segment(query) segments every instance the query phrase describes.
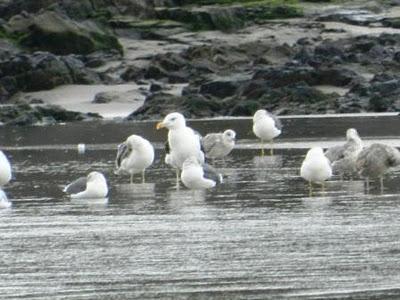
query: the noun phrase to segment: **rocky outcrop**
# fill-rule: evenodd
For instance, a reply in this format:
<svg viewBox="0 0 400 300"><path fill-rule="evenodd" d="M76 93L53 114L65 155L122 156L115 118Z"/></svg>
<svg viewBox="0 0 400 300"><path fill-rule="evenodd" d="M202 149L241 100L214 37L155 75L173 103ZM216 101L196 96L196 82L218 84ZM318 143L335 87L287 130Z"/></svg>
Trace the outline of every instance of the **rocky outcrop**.
<svg viewBox="0 0 400 300"><path fill-rule="evenodd" d="M19 91L33 91L50 89L63 84L79 83L84 84L92 84L100 81L98 75L85 67L82 61L72 56L59 56L46 52L36 52L32 54L19 54L11 58L0 61L0 85L3 96L9 95L10 96Z"/></svg>
<svg viewBox="0 0 400 300"><path fill-rule="evenodd" d="M149 0L97 0L95 1L89 0L18 0L0 0L0 16L5 19L8 19L19 14L23 11L34 14L43 9L57 10L67 15L73 19L79 19L96 18L106 15L126 14L133 15L137 17L150 18L155 16L154 5L153 1Z"/></svg>
<svg viewBox="0 0 400 300"><path fill-rule="evenodd" d="M95 22L88 20L80 22L72 20L68 17L52 11L45 11L36 15L16 16L7 23L6 30L12 34L21 36L19 40L19 44L34 51L48 51L58 55L75 54L88 54L100 50L116 50L122 53L122 48L114 34L104 27Z"/></svg>
<svg viewBox="0 0 400 300"><path fill-rule="evenodd" d="M67 122L89 120L102 118L99 115L90 113L91 114L86 114L72 111L68 111L58 106L53 105L37 106L33 106L26 104L20 104L18 105L13 105L3 106L0 112L0 123L4 125L16 125L20 126L33 125L48 125L60 122Z"/></svg>
<svg viewBox="0 0 400 300"><path fill-rule="evenodd" d="M153 78L167 82L189 82L189 86L185 88L181 96L170 96L161 94L157 91L147 98L143 107L128 118L132 119L158 118L163 105L169 110L179 110L192 117L220 115L229 116L252 115L254 111L262 107L284 114L302 114L336 112L399 111L398 96L400 92L398 88L398 77L377 75L373 80L369 80L352 68L355 63L378 72L386 71L382 74L397 73L399 68L400 39L398 35L384 34L379 36L363 36L332 41L330 40L322 41L317 44L301 40L284 51L276 45L270 43L244 44L237 46L228 46L215 44L211 46L194 46L181 53L171 53L155 56L149 68L142 71L146 78ZM333 92L322 92L318 86L328 86L349 90L343 96ZM286 53L285 63L273 64L274 58L272 49L280 49L280 53ZM141 74L137 69L133 74Z"/></svg>

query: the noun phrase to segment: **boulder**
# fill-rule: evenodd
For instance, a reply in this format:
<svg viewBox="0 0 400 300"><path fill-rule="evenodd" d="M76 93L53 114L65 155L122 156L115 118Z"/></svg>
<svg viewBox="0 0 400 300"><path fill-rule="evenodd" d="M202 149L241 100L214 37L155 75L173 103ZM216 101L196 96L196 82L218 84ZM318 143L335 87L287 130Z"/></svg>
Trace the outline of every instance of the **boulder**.
<svg viewBox="0 0 400 300"><path fill-rule="evenodd" d="M101 17L118 14L127 14L142 18L155 18L154 2L150 0L97 0L95 1L87 0L16 0L0 0L0 14L3 18L8 19L13 16L19 14L23 11L30 13L36 13L43 9L48 9L60 11L73 19L101 18Z"/></svg>
<svg viewBox="0 0 400 300"><path fill-rule="evenodd" d="M125 92L117 91L110 91L100 92L95 95L95 97L92 102L97 104L115 102L125 102L123 103L129 102L133 102L137 101L137 90L132 90L130 91L123 91Z"/></svg>
<svg viewBox="0 0 400 300"><path fill-rule="evenodd" d="M33 91L50 89L63 84L69 84L73 83L88 84L98 83L100 80L97 74L90 70L84 67L83 63L73 56L59 56L46 52L36 52L32 54L19 54L7 60L0 61L0 84L10 96L19 91Z"/></svg>
<svg viewBox="0 0 400 300"><path fill-rule="evenodd" d="M212 81L201 85L200 88L200 94L206 95L210 95L219 98L224 98L233 96L236 92L238 87L238 84L234 81Z"/></svg>
<svg viewBox="0 0 400 300"><path fill-rule="evenodd" d="M92 20L88 20L80 22L73 20L66 16L53 11L44 11L36 15L32 15L24 21L25 26L19 21L17 26L15 20L8 23L8 30L15 34L22 34L19 43L23 46L34 50L47 51L60 55L75 54L88 54L98 50L110 50L115 49L122 53L122 47L112 32Z"/></svg>

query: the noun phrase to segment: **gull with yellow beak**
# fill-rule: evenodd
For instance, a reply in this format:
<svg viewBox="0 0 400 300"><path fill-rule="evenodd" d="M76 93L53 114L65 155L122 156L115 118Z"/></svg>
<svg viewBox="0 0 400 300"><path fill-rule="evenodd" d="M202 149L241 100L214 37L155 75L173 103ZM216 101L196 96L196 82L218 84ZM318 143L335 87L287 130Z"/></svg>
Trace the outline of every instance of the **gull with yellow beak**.
<svg viewBox="0 0 400 300"><path fill-rule="evenodd" d="M186 121L183 115L177 112L175 112L167 115L162 122L159 122L156 127L157 129L166 128L169 130L168 135L168 141L166 147L168 152L165 158L165 162L176 169L177 181L177 186L179 186L179 177L180 179L179 171L182 167L185 160L190 157L195 157L202 165L204 162L204 154L201 149L200 136L191 128L186 125Z"/></svg>

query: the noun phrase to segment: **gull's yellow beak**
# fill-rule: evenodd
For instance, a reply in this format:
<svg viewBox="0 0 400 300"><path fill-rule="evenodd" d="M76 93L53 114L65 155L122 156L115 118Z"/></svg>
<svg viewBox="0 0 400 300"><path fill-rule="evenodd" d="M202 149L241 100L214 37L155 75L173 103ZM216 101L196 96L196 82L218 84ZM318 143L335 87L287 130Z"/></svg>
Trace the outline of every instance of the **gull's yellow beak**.
<svg viewBox="0 0 400 300"><path fill-rule="evenodd" d="M157 123L156 128L158 130L165 127L163 123L162 122L158 122L160 123Z"/></svg>

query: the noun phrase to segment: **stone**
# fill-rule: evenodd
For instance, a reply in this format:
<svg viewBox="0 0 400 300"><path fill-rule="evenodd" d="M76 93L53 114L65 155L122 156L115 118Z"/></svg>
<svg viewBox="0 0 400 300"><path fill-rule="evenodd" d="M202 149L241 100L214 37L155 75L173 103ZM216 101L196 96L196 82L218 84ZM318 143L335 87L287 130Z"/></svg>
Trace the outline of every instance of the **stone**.
<svg viewBox="0 0 400 300"><path fill-rule="evenodd" d="M206 95L210 95L219 98L224 98L233 96L236 92L237 88L238 88L236 83L232 81L211 81L213 82L208 82L200 86L200 94Z"/></svg>
<svg viewBox="0 0 400 300"><path fill-rule="evenodd" d="M88 54L98 50L108 50L115 49L122 53L122 47L115 36L108 30L92 20L88 20L80 22L76 21L52 11L44 11L37 15L32 16L30 27L16 30L24 34L19 41L23 46L36 50L47 51L60 55L75 54Z"/></svg>

